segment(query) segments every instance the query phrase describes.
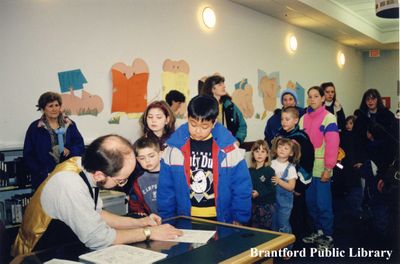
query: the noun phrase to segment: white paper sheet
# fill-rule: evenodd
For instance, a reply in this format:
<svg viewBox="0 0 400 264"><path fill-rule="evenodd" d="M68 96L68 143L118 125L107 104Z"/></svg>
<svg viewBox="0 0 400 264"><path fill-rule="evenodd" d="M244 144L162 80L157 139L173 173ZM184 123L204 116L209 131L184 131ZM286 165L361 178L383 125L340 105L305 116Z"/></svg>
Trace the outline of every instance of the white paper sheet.
<svg viewBox="0 0 400 264"><path fill-rule="evenodd" d="M60 259L54 258L56 259L53 259L44 263L45 264L72 264L81 263L79 262L68 260Z"/></svg>
<svg viewBox="0 0 400 264"><path fill-rule="evenodd" d="M168 241L180 242L191 243L207 243L208 240L214 235L216 231L202 230L196 230L180 229L183 233L183 235L175 239L171 240L165 240Z"/></svg>
<svg viewBox="0 0 400 264"><path fill-rule="evenodd" d="M128 245L115 245L104 249L84 254L78 257L80 260L98 264L129 264L136 263L145 264L152 263L167 257L167 254L165 254Z"/></svg>

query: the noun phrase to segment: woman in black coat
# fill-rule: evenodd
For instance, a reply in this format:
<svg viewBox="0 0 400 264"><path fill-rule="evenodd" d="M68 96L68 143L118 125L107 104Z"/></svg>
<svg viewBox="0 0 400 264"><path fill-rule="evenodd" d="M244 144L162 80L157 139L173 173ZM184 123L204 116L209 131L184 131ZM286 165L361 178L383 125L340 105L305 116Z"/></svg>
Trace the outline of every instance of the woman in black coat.
<svg viewBox="0 0 400 264"><path fill-rule="evenodd" d="M378 234L385 236L390 235L390 220L393 216L389 209L388 203L385 199L384 195L378 190L378 183L387 170L389 166L394 160L396 151L399 145L398 138L396 134L396 120L394 114L387 109L384 105L380 93L375 89L369 89L364 94L359 109L355 111L356 118L354 126L354 142L355 150L354 157L355 163L354 167L360 170L361 174L365 179L365 185L364 200L370 208L372 212L372 220Z"/></svg>
<svg viewBox="0 0 400 264"><path fill-rule="evenodd" d="M362 101L358 110L355 111L355 116L357 117L354 124L355 144L355 166L360 167L365 160L372 160L376 165L378 169L377 174L379 178L386 170L393 160L396 150L398 147L398 139L396 134L395 136L396 126L395 128L396 120L394 114L387 109L383 104L382 98L376 89L369 89L364 93Z"/></svg>

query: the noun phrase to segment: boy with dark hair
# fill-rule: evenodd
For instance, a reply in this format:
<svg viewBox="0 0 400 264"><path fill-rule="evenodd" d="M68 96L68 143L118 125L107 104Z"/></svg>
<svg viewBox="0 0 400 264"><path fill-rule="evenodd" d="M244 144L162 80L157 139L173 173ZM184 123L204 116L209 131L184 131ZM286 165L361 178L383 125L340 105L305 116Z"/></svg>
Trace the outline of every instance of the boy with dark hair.
<svg viewBox="0 0 400 264"><path fill-rule="evenodd" d="M142 137L135 142L133 146L136 158L143 170L139 176L135 177L129 195L129 211L140 216L146 216L152 213L157 213L157 188L159 176L161 153L159 143L157 139L150 137Z"/></svg>
<svg viewBox="0 0 400 264"><path fill-rule="evenodd" d="M199 217L235 224L247 223L251 214L251 198L252 188L250 175L244 158L244 154L235 144L236 140L228 130L216 121L218 114L218 103L215 98L205 95L200 95L193 98L188 105L188 123L183 125L175 131L167 142L168 146L165 150L162 157L158 191L157 198L158 212L164 218L180 215Z"/></svg>
<svg viewBox="0 0 400 264"><path fill-rule="evenodd" d="M185 102L185 98L184 94L176 90L170 90L166 95L165 99L168 104L171 108L173 112L176 112L179 108L181 104Z"/></svg>

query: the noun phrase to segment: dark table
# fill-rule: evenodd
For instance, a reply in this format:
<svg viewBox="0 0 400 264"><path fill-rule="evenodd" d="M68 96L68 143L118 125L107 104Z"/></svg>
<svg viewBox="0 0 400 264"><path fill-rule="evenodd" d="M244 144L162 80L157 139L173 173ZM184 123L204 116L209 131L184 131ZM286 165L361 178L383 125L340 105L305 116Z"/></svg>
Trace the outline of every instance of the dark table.
<svg viewBox="0 0 400 264"><path fill-rule="evenodd" d="M178 263L188 263L192 264L199 263L252 263L258 261L263 258L251 257L251 248L259 250L278 250L287 246L295 241L294 235L234 225L190 217L179 216L163 221L181 229L206 230L215 230L216 234L205 244L168 242L162 241L156 241L136 243L132 245L167 254L167 258L157 262L169 264ZM91 250L78 243L74 243L64 245L60 247L52 248L16 257L11 264L20 263L41 263L56 258L78 261L80 255L90 251ZM272 259L265 259L266 262L272 263Z"/></svg>

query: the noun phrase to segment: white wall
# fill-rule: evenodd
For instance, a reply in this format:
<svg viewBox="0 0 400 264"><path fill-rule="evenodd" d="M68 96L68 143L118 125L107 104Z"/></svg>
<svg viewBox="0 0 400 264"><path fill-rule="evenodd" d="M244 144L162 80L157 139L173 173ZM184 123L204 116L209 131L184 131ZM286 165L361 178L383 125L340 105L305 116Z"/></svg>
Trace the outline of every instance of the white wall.
<svg viewBox="0 0 400 264"><path fill-rule="evenodd" d="M397 91L397 83L399 80L399 51L397 50L395 51L381 51L380 57L374 58L370 58L367 53L363 53L364 69L364 77L365 75L364 86L365 90L371 88L375 88L379 90L382 96L387 96L391 97L391 111L395 113L400 106Z"/></svg>
<svg viewBox="0 0 400 264"><path fill-rule="evenodd" d="M280 71L280 83L283 89L288 80L297 81L306 88L325 81L333 81L337 88L339 100L344 104L345 113L352 113L357 106L353 104L353 98L360 98L363 88L363 60L360 52L318 35L290 25L226 0L214 1L188 0L54 0L50 1L30 0L2 0L0 4L0 79L2 83L0 101L0 148L22 146L25 132L29 124L40 116L35 107L38 98L44 91L59 91L57 72L80 68L88 81L84 88L89 92L100 95L104 99L105 109L98 117L88 116L72 116L87 143L103 134L114 132L133 139L138 137L140 129L136 119L122 118L119 126L106 123L111 118L111 82L110 67L117 62L131 63L135 58L143 58L150 68L149 99L160 93L162 64L165 59L170 58L174 60L185 59L190 65L190 84L192 96L197 92L197 80L201 77L218 71L225 76L229 92L233 91L234 84L246 77L255 89L253 100L256 109L260 109L262 101L257 92L257 68L269 72ZM214 7L217 17L217 24L214 30L205 31L199 22L199 13L205 5ZM248 121L248 140L263 138L264 121L253 118ZM299 41L297 54L291 55L286 51L285 40L288 33L294 33ZM339 49L345 52L346 64L342 70L336 66L336 55Z"/></svg>

